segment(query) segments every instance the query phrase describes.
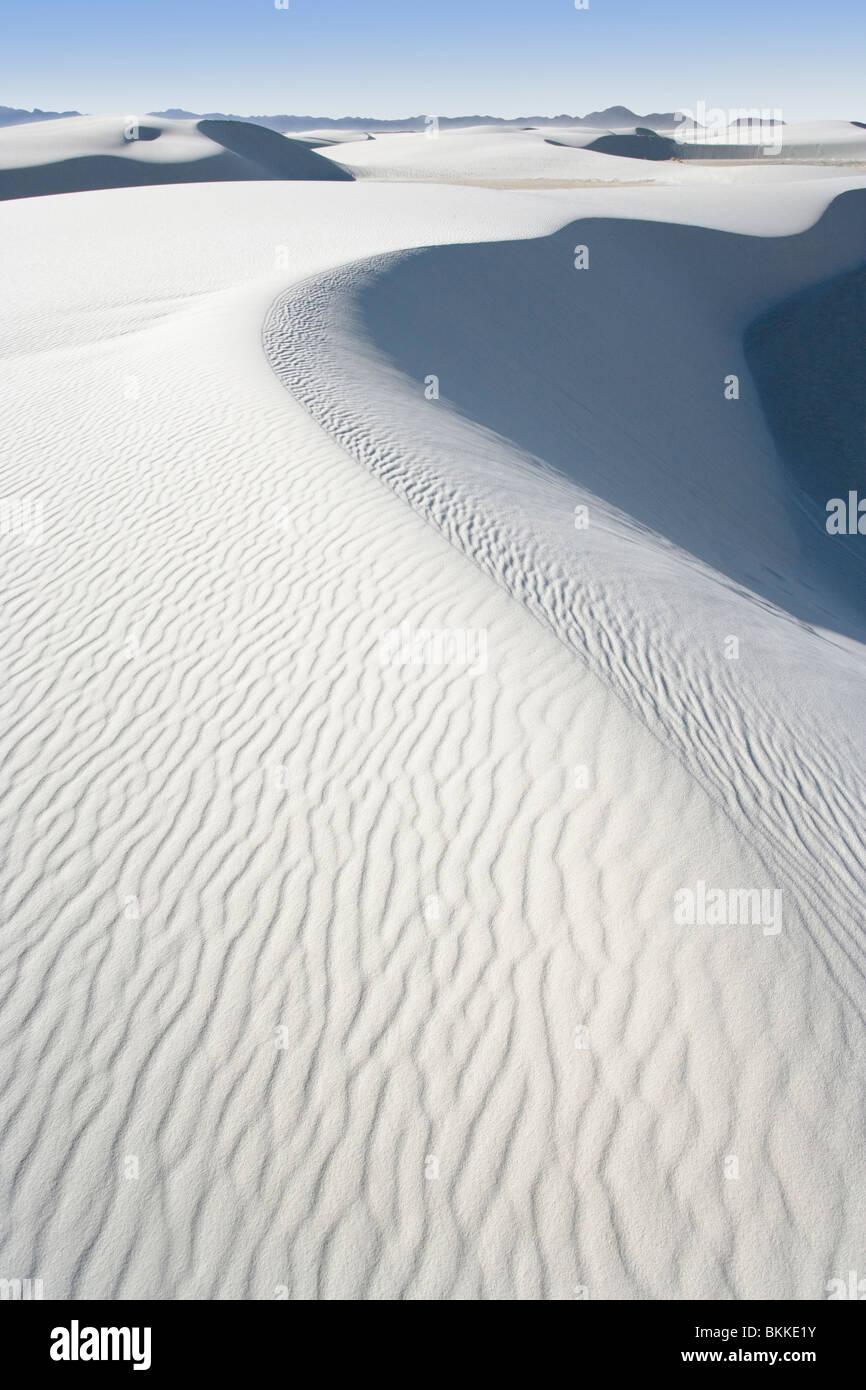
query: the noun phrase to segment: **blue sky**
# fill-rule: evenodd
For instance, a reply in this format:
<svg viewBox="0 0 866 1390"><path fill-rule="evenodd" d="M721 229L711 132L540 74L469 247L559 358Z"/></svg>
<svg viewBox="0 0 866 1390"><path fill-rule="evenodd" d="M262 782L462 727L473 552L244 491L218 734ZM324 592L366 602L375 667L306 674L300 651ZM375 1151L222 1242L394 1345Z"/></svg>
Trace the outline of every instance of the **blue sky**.
<svg viewBox="0 0 866 1390"><path fill-rule="evenodd" d="M707 106L780 108L786 121L822 116L866 120L866 5L863 0L646 0L589 0L589 9L577 11L572 0L292 0L288 10L277 10L273 0L78 0L46 5L36 0L1 0L0 105L127 113L175 106L247 114L359 115L391 118L416 114L580 114L619 102L639 111Z"/></svg>

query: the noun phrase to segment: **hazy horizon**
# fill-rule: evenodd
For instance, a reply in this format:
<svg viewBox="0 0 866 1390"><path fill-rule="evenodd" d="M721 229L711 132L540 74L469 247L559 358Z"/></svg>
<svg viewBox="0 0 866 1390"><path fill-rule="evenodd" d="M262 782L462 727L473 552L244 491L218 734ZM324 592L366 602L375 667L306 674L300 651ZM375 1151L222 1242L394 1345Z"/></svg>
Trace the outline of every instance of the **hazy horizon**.
<svg viewBox="0 0 866 1390"><path fill-rule="evenodd" d="M261 0L255 9L232 0L188 0L180 12L166 0L153 0L144 11L99 0L46 15L25 0L6 0L3 41L8 65L2 103L15 108L106 113L181 108L243 115L310 114L332 119L400 120L421 112L450 118L478 114L506 119L529 115L580 114L622 103L638 113L695 108L699 100L717 108L778 108L787 122L821 118L856 119L864 114L860 57L866 38L866 14L850 0L828 0L822 10L821 66L816 71L814 6L804 0L773 0L758 9L744 0L733 0L724 10L664 0L649 8L635 0L588 0L589 9L575 10L574 0L539 0L531 9L512 0L442 0L433 8L376 0L362 10L345 0L289 0L290 9L277 9L273 0Z"/></svg>
<svg viewBox="0 0 866 1390"><path fill-rule="evenodd" d="M64 114L87 116L161 115L176 111L188 113L192 118L210 115L224 115L247 120L285 118L306 118L337 123L341 121L392 124L422 120L431 115L445 121L469 120L474 117L510 123L532 118L546 121L564 117L584 120L589 114L622 108L637 116L683 112L689 115L698 108L669 102L643 106L626 101L607 101L599 105L578 109L496 111L483 109L446 111L420 108L391 115L345 110L326 112L320 109L278 108L243 111L234 109L228 104L203 105L197 110L185 103L170 102L160 106L153 104L126 108L100 109L54 104L2 102L0 109L39 112L49 115ZM858 121L858 115L833 113L826 110L806 115L793 116L783 108L766 103L726 105L704 102L707 112L719 107L727 111L779 113L778 118L786 125L818 120Z"/></svg>

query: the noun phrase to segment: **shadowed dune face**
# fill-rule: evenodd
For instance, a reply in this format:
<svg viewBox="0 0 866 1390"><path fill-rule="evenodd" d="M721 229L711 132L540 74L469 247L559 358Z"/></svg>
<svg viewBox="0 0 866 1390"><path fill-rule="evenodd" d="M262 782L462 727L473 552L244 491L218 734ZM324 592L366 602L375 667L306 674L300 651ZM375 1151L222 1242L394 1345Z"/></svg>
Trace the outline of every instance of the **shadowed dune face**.
<svg viewBox="0 0 866 1390"><path fill-rule="evenodd" d="M866 587L866 562L862 535L826 531L828 503L841 498L847 510L849 493L866 495L866 269L834 278L781 303L749 325L745 338L746 358L760 393L765 416L794 486L807 496L806 514L825 520L817 535L825 560L840 577L862 610Z"/></svg>
<svg viewBox="0 0 866 1390"><path fill-rule="evenodd" d="M858 270L806 291L775 307L751 325L744 339L749 366L761 391L764 409L780 451L799 485L822 511L828 498L866 485L866 270Z"/></svg>
<svg viewBox="0 0 866 1390"><path fill-rule="evenodd" d="M352 181L354 175L303 144L251 123L223 120L167 121L136 124L134 137L124 134L124 122L119 119L78 117L53 123L47 135L39 131L40 147L32 146L13 128L0 139L0 200L5 200L101 189L139 187L166 184L258 180L315 180ZM146 149L138 155L141 143Z"/></svg>
<svg viewBox="0 0 866 1390"><path fill-rule="evenodd" d="M794 292L862 264L866 242L866 194L852 192L837 200L814 228L792 237L754 237L659 222L590 220L541 240L434 248L387 261L357 286L353 311L376 352L404 377L411 391L432 372L439 378L443 407L493 432L735 581L804 620L859 636L864 631L857 577L837 547L827 546L824 493L842 486L829 428L816 474L792 471L778 453L764 416L765 375L752 379L743 340L752 320ZM842 396L863 362L860 314L825 314L827 371L809 397L811 436L820 434L838 406L834 370L847 357ZM782 343L781 405L811 371L805 346L795 353ZM574 269L575 247L586 246L587 269ZM736 377L738 398L728 399L726 382ZM844 406L853 421L857 405Z"/></svg>
<svg viewBox="0 0 866 1390"><path fill-rule="evenodd" d="M287 138L268 128L249 123L205 118L196 123L199 131L220 146L260 169L260 174L251 176L269 179L324 179L338 181L353 181L352 174L311 149L307 144Z"/></svg>
<svg viewBox="0 0 866 1390"><path fill-rule="evenodd" d="M730 126L727 138L723 138L723 132L704 131L692 125L675 123L664 131L638 126L632 131L605 132L590 143L576 141L572 138L548 138L548 144L583 143L585 149L609 155L654 161L675 159L680 160L741 162L781 157L799 161L861 161L864 156L863 142L851 138L851 128L866 129L863 123L857 121L817 123L786 127L784 123L741 118Z"/></svg>
<svg viewBox="0 0 866 1390"><path fill-rule="evenodd" d="M227 179L249 177L240 172L233 172L219 158L206 161L146 164L108 154L75 157L51 164L0 171L0 201L85 191L207 181L223 181Z"/></svg>
<svg viewBox="0 0 866 1390"><path fill-rule="evenodd" d="M573 138L568 139L548 137L545 142L552 145L575 145L590 151L620 158L640 159L654 162L675 160L734 160L738 162L764 156L767 150L759 143L742 142L727 144L712 142L699 143L691 133L688 140L680 140L646 127L638 127L632 132L612 132L603 134L588 142Z"/></svg>
<svg viewBox="0 0 866 1390"><path fill-rule="evenodd" d="M651 131L637 131L633 134L616 134L604 135L593 141L586 148L592 151L623 157L644 159L653 161L668 160L680 155L682 147L673 140Z"/></svg>

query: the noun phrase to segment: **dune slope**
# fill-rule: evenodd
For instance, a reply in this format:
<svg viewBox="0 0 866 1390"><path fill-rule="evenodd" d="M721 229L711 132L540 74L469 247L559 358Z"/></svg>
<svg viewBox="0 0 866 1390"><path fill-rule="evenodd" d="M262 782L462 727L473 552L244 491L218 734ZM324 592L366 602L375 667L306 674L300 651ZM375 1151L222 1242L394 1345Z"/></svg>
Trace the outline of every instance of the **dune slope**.
<svg viewBox="0 0 866 1390"><path fill-rule="evenodd" d="M862 558L835 544L824 528L826 511L777 456L746 361L743 337L756 312L798 287L861 263L866 206L862 192L840 197L815 227L793 238L754 237L626 220L578 223L543 241L436 249L355 268L288 295L270 325L268 341L277 368L322 424L596 666L730 808L789 852L789 800L806 782L817 790L831 766L833 793L800 810L801 893L823 884L825 912L843 903L842 917L826 929L860 971L865 952L855 912L862 875L855 812L865 799L858 760L850 761L858 701L863 698ZM725 661L719 653L728 633L765 656L761 663ZM568 521L579 504L600 515L601 524L576 537ZM816 725L827 732L826 702L831 688L838 703L831 737L814 750ZM590 269L574 270L574 246L589 248ZM434 379L443 399L428 401L423 383ZM799 700L792 712L787 690L796 672ZM659 623L669 643L667 661L657 647ZM655 632L641 615L653 595ZM644 537L639 564L632 559L635 537ZM737 381L737 399L727 399L726 382Z"/></svg>
<svg viewBox="0 0 866 1390"><path fill-rule="evenodd" d="M2 344L0 495L42 501L39 527L7 529L0 555L4 591L0 806L5 841L0 948L0 1262L45 1281L46 1297L325 1298L823 1297L827 1279L858 1266L865 1239L861 869L863 648L833 566L814 565L815 594L785 590L768 565L797 553L791 486L743 358L743 336L768 297L790 293L816 273L799 255L805 233L828 275L853 270L862 198L843 200L808 234L845 180L753 180L747 187L523 193L366 183L140 188L3 204L0 246L10 277ZM698 883L782 892L781 929L678 923L674 894ZM402 663L382 655L399 633L472 634L477 659ZM710 435L700 364L716 383L731 444L689 473ZM731 303L697 253L707 230L718 234ZM770 286L747 267L777 237ZM740 400L725 403L720 373L741 370ZM725 511L725 532L714 538L703 500ZM515 391L533 423L531 440L508 405ZM590 271L574 270L577 242L590 246ZM827 621L805 621L807 599Z"/></svg>
<svg viewBox="0 0 866 1390"><path fill-rule="evenodd" d="M68 192L171 183L287 179L347 181L353 176L307 146L251 123L216 120L185 121L154 117L76 117L0 130L0 201Z"/></svg>

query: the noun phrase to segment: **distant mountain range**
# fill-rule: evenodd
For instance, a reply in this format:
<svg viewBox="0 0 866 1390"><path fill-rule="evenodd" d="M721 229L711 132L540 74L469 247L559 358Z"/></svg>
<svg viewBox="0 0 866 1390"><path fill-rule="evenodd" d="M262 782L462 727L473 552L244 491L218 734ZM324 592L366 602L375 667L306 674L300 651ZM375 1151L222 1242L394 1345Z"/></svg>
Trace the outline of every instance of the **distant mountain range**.
<svg viewBox="0 0 866 1390"><path fill-rule="evenodd" d="M370 117L340 117L279 115L269 116L241 116L218 112L198 113L178 108L147 113L174 119L227 119L258 124L282 133L305 130L352 129L375 132L417 131L425 129L429 118L421 115L395 120L383 120ZM675 112L640 115L623 106L614 106L602 111L592 112L582 117L564 114L553 117L532 115L510 118L482 115L438 118L439 128L457 128L477 125L528 126L548 126L579 125L604 128L641 125L653 128L674 126L676 118ZM0 127L64 118L83 114L76 111L53 112L35 108L30 111L0 105Z"/></svg>
<svg viewBox="0 0 866 1390"><path fill-rule="evenodd" d="M48 112L35 108L31 111L3 106L0 106L0 127L24 124L79 115L78 111Z"/></svg>
<svg viewBox="0 0 866 1390"><path fill-rule="evenodd" d="M439 128L463 128L477 125L530 126L582 125L589 126L632 125L638 123L646 125L674 125L676 113L652 113L642 117L623 106L615 106L602 111L590 113L582 117L563 114L552 117L531 115L512 118L484 115L471 115L456 117L437 117ZM392 120L384 120L371 117L330 117L282 115L267 116L259 115L246 117L233 115L225 118L253 122L285 133L294 130L354 129L375 132L420 131L426 128L429 116L420 115ZM169 109L148 114L178 119L197 118L197 114L183 109ZM218 113L206 113L215 117Z"/></svg>

